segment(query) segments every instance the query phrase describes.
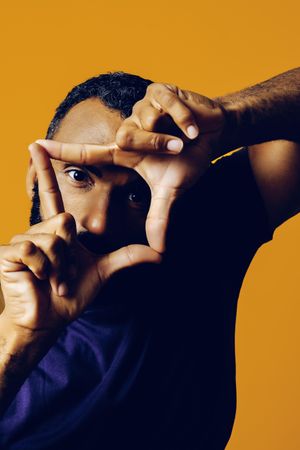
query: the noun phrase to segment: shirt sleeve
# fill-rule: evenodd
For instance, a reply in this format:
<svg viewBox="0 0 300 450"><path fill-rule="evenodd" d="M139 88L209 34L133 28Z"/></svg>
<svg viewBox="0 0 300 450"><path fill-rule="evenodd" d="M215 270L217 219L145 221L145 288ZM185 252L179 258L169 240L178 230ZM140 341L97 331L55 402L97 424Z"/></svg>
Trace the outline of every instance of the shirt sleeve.
<svg viewBox="0 0 300 450"><path fill-rule="evenodd" d="M271 227L264 202L256 182L249 158L249 152L246 147L228 156L224 156L211 165L211 173L207 173L207 179L203 181L203 188L199 184L200 189L211 191L212 199L218 207L219 212L218 217L223 216L223 226L227 227L227 231L239 235L244 239L251 240L253 245L257 247L271 240L273 236L274 229Z"/></svg>
<svg viewBox="0 0 300 450"><path fill-rule="evenodd" d="M269 222L266 209L255 179L250 162L247 147L223 157L212 164L205 174L196 185L180 198L172 211L169 238L170 248L174 247L174 252L184 251L187 256L195 259L196 255L201 255L214 266L218 266L221 271L229 267L243 275L257 250L261 245L271 240L274 232Z"/></svg>

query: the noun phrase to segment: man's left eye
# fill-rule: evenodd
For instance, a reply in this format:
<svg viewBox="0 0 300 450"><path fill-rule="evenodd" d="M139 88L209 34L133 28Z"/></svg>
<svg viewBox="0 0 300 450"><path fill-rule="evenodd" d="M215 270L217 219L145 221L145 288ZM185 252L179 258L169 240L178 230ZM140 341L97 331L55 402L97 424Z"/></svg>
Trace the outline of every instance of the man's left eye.
<svg viewBox="0 0 300 450"><path fill-rule="evenodd" d="M80 182L84 182L88 180L88 177L86 173L78 169L71 169L66 172L70 177L73 181Z"/></svg>
<svg viewBox="0 0 300 450"><path fill-rule="evenodd" d="M133 203L142 203L143 201L142 196L141 196L138 194L134 192L130 192L128 195L128 200Z"/></svg>
<svg viewBox="0 0 300 450"><path fill-rule="evenodd" d="M140 192L132 191L127 193L127 200L130 207L142 210L147 210L149 207L149 197L146 193Z"/></svg>

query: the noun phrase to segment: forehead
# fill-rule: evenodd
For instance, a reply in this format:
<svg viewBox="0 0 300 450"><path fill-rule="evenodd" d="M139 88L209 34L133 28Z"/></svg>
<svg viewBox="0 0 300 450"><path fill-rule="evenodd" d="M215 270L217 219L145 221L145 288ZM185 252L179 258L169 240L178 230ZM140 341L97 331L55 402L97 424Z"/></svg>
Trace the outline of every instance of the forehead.
<svg viewBox="0 0 300 450"><path fill-rule="evenodd" d="M123 120L120 115L119 111L111 110L106 107L98 98L90 98L79 103L70 109L70 110L62 120L60 124L59 128L55 134L54 139L59 141L71 143L85 143L104 144L114 142L116 132Z"/></svg>
<svg viewBox="0 0 300 450"><path fill-rule="evenodd" d="M116 133L118 129L124 120L121 116L119 111L109 109L97 98L90 98L79 103L70 109L70 110L62 120L58 129L53 137L55 140L68 143L106 144L114 142ZM130 169L119 167L101 167L101 171L103 175L109 175L109 178L125 180L131 180L139 178L136 172ZM59 167L65 163L58 161L52 161L55 167Z"/></svg>

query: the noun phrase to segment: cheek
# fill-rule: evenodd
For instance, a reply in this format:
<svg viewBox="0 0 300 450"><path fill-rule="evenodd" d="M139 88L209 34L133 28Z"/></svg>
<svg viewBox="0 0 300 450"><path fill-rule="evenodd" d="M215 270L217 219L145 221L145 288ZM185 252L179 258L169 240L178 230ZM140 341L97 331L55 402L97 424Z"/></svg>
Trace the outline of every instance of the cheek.
<svg viewBox="0 0 300 450"><path fill-rule="evenodd" d="M84 215L85 211L89 209L90 203L89 195L81 190L68 185L67 183L59 182L60 189L64 205L65 212L72 214L77 224L80 224L83 215Z"/></svg>
<svg viewBox="0 0 300 450"><path fill-rule="evenodd" d="M131 231L133 235L134 234L138 234L139 236L143 236L145 233L145 226L147 214L147 212L137 210L133 209L129 209L127 212L127 229Z"/></svg>

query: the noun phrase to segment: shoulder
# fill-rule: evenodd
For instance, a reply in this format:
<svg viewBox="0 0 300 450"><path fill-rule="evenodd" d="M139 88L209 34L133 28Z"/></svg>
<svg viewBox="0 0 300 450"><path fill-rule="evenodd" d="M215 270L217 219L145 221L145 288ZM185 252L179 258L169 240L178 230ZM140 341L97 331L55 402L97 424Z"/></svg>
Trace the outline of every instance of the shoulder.
<svg viewBox="0 0 300 450"><path fill-rule="evenodd" d="M249 158L255 179L264 202L271 226L275 228L300 211L300 144L292 141L277 140L256 145L249 147Z"/></svg>
<svg viewBox="0 0 300 450"><path fill-rule="evenodd" d="M194 188L193 197L193 203L198 202L199 208L201 212L209 217L210 222L214 220L218 221L219 229L225 230L229 235L238 233L250 239L251 235L258 245L259 245L272 239L273 229L270 224L266 208L251 165L249 149L245 147L230 154L224 156L212 163L206 174L202 177Z"/></svg>

